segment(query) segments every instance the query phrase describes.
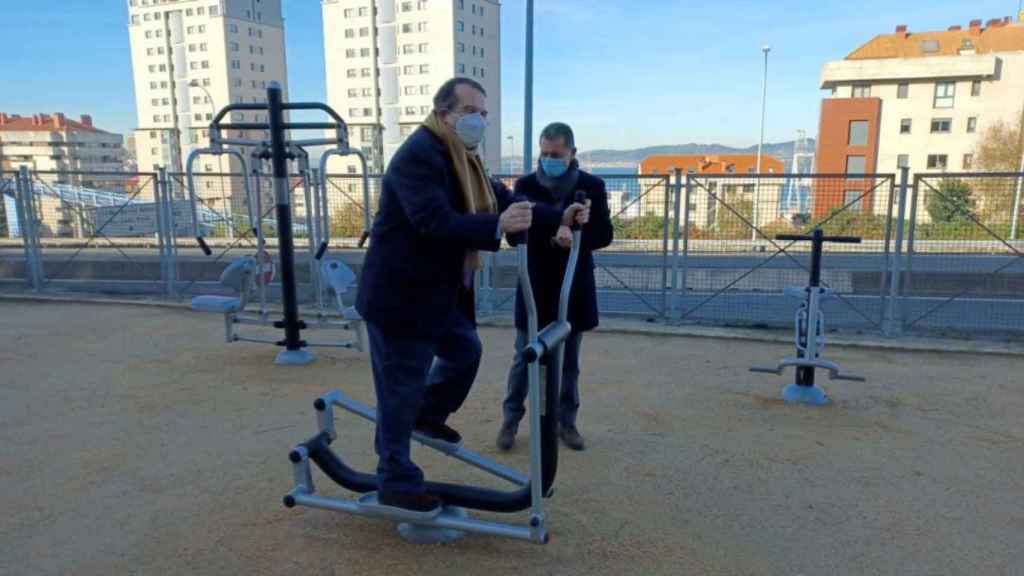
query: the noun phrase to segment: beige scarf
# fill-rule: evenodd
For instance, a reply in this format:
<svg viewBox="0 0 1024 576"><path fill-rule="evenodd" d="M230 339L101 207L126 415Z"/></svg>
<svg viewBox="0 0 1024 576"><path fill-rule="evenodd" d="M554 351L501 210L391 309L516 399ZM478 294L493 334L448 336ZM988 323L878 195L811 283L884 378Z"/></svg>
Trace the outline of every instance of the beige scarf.
<svg viewBox="0 0 1024 576"><path fill-rule="evenodd" d="M466 214L497 214L497 200L485 171L482 161L476 151L467 149L463 142L450 130L444 124L436 111L426 118L423 125L443 141L448 151L461 188ZM480 269L482 265L478 250L467 251L466 266L474 270Z"/></svg>

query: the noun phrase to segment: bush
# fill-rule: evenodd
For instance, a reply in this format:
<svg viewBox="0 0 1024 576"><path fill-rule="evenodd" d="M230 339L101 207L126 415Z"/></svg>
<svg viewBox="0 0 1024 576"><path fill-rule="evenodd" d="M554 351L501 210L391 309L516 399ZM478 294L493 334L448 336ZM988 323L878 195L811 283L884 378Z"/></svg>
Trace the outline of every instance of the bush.
<svg viewBox="0 0 1024 576"><path fill-rule="evenodd" d="M962 180L952 179L944 179L939 184L937 191L932 190L927 199L926 208L934 223L949 223L969 221L976 210L976 206L970 186Z"/></svg>
<svg viewBox="0 0 1024 576"><path fill-rule="evenodd" d="M354 203L347 203L338 210L333 210L330 216L331 239L350 238L359 238L365 229L364 214L362 207Z"/></svg>
<svg viewBox="0 0 1024 576"><path fill-rule="evenodd" d="M614 217L612 221L616 240L642 240L659 239L663 238L664 232L665 221L663 217L654 213L648 213L637 218L629 219L624 219L620 216Z"/></svg>

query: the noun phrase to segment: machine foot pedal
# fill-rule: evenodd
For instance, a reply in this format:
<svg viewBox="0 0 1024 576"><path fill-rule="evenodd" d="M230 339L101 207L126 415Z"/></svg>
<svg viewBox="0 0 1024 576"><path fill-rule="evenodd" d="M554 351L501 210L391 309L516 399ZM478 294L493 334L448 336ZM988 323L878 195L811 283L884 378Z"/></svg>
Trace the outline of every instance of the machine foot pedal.
<svg viewBox="0 0 1024 576"><path fill-rule="evenodd" d="M817 385L811 386L805 386L794 384L790 384L783 389L782 396L783 400L788 403L792 403L817 406L824 406L829 404L830 400L824 390Z"/></svg>
<svg viewBox="0 0 1024 576"><path fill-rule="evenodd" d="M411 523L431 521L441 514L442 510L441 506L429 511L421 512L397 507L380 504L377 492L373 492L362 495L357 501L361 509L378 516L393 519L398 521Z"/></svg>

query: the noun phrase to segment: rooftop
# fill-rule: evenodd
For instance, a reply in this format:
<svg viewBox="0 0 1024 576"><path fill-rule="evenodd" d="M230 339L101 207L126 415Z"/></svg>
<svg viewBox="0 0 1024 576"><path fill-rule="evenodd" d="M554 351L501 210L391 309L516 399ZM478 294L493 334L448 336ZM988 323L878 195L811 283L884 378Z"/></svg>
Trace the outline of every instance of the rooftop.
<svg viewBox="0 0 1024 576"><path fill-rule="evenodd" d="M90 115L82 115L78 121L70 119L63 113L49 114L45 113L35 114L30 117L24 117L14 114L0 113L0 131L16 132L63 131L106 132L94 126Z"/></svg>
<svg viewBox="0 0 1024 576"><path fill-rule="evenodd" d="M645 158L640 165L640 173L645 174L666 174L676 169L697 174L704 174L751 173L756 170L757 162L757 154L739 155L701 155L656 155ZM782 173L784 169L783 162L771 156L762 154L762 172Z"/></svg>
<svg viewBox="0 0 1024 576"><path fill-rule="evenodd" d="M981 20L973 20L965 27L955 25L944 31L922 32L912 32L904 25L897 26L894 33L879 35L849 54L845 60L860 60L933 57L1004 52L1024 51L1024 26L1012 21L1009 16L999 19L992 19L983 24Z"/></svg>

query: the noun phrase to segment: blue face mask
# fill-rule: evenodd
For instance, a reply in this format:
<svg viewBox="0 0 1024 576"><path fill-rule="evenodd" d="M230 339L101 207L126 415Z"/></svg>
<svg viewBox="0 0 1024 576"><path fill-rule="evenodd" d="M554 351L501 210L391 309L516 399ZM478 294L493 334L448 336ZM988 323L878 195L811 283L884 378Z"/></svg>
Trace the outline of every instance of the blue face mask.
<svg viewBox="0 0 1024 576"><path fill-rule="evenodd" d="M468 149L474 149L483 141L487 125L486 121L480 113L473 113L464 115L457 120L455 128L456 133Z"/></svg>
<svg viewBox="0 0 1024 576"><path fill-rule="evenodd" d="M558 158L540 157L540 162L541 168L548 177L553 178L558 178L565 174L568 169L568 162Z"/></svg>

